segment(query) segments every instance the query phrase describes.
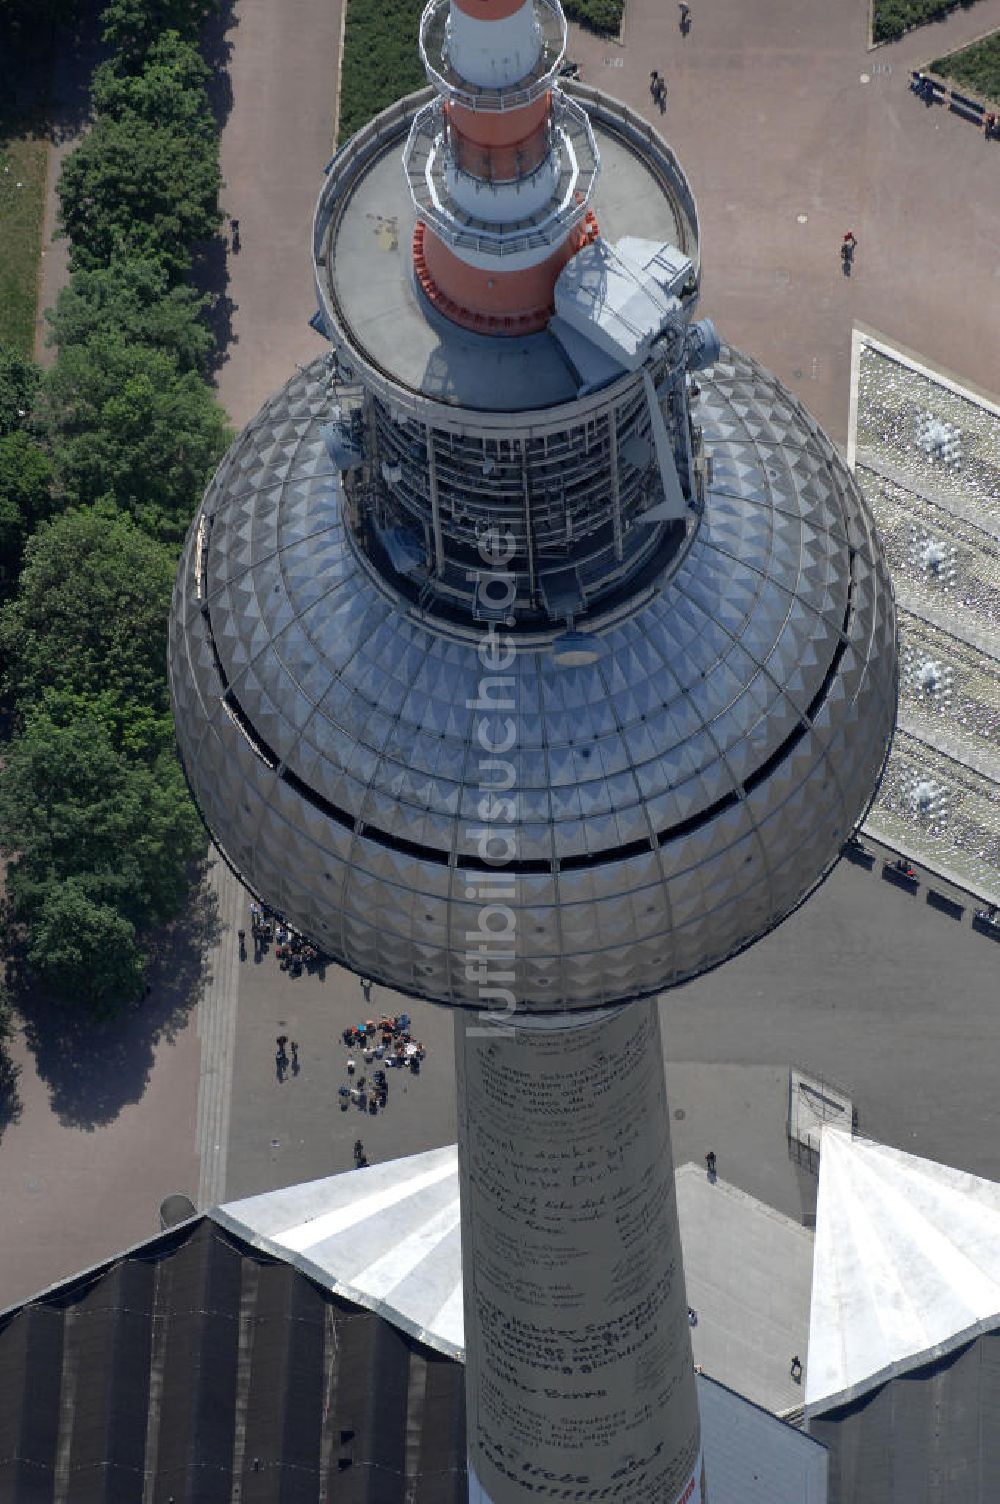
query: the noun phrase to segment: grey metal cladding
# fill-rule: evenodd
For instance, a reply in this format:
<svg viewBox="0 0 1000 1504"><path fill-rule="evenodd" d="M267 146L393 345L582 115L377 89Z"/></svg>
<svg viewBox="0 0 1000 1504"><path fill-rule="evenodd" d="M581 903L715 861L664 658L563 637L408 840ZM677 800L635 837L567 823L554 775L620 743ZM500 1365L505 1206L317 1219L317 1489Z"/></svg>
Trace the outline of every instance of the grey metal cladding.
<svg viewBox="0 0 1000 1504"><path fill-rule="evenodd" d="M250 886L349 968L407 992L474 1008L483 1002L465 955L481 908L480 801L496 774L477 737L502 745L509 716L516 740L500 757L511 765L515 856L506 871L516 923L514 992L526 1010L588 1007L655 992L706 970L760 936L797 906L833 864L877 787L894 725L896 694L895 622L887 571L868 511L851 476L819 428L777 381L746 357L725 346L717 365L701 374L697 416L713 471L699 532L679 568L633 609L599 631L600 657L584 667L558 667L547 646L525 647L484 696L476 635L434 621L400 601L353 550L320 429L329 398L323 361L301 371L265 407L223 462L188 539L171 613L170 668L180 750L196 797L215 838Z"/></svg>

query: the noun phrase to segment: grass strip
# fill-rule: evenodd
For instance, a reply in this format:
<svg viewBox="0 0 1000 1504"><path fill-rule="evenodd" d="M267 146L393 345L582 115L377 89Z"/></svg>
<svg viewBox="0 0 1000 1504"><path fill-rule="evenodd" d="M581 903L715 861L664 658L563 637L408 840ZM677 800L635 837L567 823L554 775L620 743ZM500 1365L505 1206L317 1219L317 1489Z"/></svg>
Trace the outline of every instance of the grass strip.
<svg viewBox="0 0 1000 1504"><path fill-rule="evenodd" d="M0 125L0 343L9 344L29 357L33 354L48 153L48 140L32 133L26 123L13 120L8 115Z"/></svg>
<svg viewBox="0 0 1000 1504"><path fill-rule="evenodd" d="M872 24L873 42L880 43L895 40L916 27L941 19L960 6L965 9L970 9L976 0L874 0Z"/></svg>
<svg viewBox="0 0 1000 1504"><path fill-rule="evenodd" d="M341 80L338 141L343 142L376 114L400 97L426 84L418 52L418 32L423 0L347 0Z"/></svg>
<svg viewBox="0 0 1000 1504"><path fill-rule="evenodd" d="M993 103L1000 103L1000 32L964 49L934 60L929 69L939 76L959 85L965 90Z"/></svg>

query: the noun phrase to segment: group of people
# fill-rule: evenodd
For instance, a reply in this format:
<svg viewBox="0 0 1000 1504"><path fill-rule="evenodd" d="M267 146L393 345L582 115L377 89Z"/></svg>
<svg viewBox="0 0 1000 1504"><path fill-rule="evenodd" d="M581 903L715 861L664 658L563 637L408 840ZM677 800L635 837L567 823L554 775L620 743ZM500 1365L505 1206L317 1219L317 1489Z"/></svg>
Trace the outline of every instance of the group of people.
<svg viewBox="0 0 1000 1504"><path fill-rule="evenodd" d="M393 1017L383 1016L377 1021L370 1019L361 1025L346 1028L343 1032L343 1040L348 1049L360 1052L365 1063L370 1064L377 1060L384 1060L388 1066L409 1066L416 1074L426 1053L423 1043L411 1039L409 1014L402 1013ZM348 1073L353 1075L356 1065L353 1055L348 1058Z"/></svg>
<svg viewBox="0 0 1000 1504"><path fill-rule="evenodd" d="M409 1014L402 1013L394 1016L383 1015L379 1020L369 1019L362 1024L345 1028L342 1034L343 1041L350 1052L346 1064L349 1084L339 1087L340 1109L345 1112L352 1104L372 1115L386 1107L388 1096L387 1068L406 1069L417 1075L426 1053L423 1043L411 1038ZM358 1074L358 1062L355 1051L366 1066L380 1062L372 1072L370 1084L366 1073Z"/></svg>
<svg viewBox="0 0 1000 1504"><path fill-rule="evenodd" d="M254 960L260 960L270 944L275 942L275 954L282 970L287 970L294 976L301 976L303 969L322 963L320 951L267 907L251 899L250 903L251 919L251 930L254 946ZM238 932L241 959L245 959L246 932L242 928Z"/></svg>
<svg viewBox="0 0 1000 1504"><path fill-rule="evenodd" d="M374 1072L370 1083L365 1075L358 1076L348 1087L343 1085L338 1089L341 1111L347 1111L352 1104L373 1116L386 1107L388 1099L388 1084L385 1071L380 1069Z"/></svg>
<svg viewBox="0 0 1000 1504"><path fill-rule="evenodd" d="M667 88L666 81L655 68L650 75L650 92L654 102L659 108L661 114L665 113L667 94Z"/></svg>

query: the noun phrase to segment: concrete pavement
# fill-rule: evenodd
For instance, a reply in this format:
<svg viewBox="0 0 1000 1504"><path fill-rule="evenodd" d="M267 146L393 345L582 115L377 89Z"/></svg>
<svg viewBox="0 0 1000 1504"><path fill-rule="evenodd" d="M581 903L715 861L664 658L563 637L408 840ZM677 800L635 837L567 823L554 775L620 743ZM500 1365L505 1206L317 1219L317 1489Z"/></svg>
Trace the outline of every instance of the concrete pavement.
<svg viewBox="0 0 1000 1504"><path fill-rule="evenodd" d="M235 9L236 27L228 34L233 47L229 70L233 104L222 135L223 210L239 220L242 250L228 255L226 295L235 303L228 356L218 375L218 393L234 425L242 428L268 396L289 378L297 362L305 364L326 348L326 342L307 326L316 309L311 260L311 220L326 164L332 154L337 115L336 90L341 24L341 0L240 0Z"/></svg>
<svg viewBox="0 0 1000 1504"><path fill-rule="evenodd" d="M713 318L724 336L780 376L843 448L847 433L852 323L859 320L990 393L999 389L1000 269L997 204L1000 143L985 143L982 131L939 107L928 110L908 89L909 70L1000 26L1000 0L982 0L889 46L867 50L868 0L693 0L691 34L680 38L677 6L657 0L628 0L623 48L573 28L571 54L581 62L583 79L617 95L660 127L680 157L699 204L703 248L703 313ZM838 246L849 228L860 242L851 279L842 277ZM648 93L649 71L656 66L669 85L666 112L661 118Z"/></svg>

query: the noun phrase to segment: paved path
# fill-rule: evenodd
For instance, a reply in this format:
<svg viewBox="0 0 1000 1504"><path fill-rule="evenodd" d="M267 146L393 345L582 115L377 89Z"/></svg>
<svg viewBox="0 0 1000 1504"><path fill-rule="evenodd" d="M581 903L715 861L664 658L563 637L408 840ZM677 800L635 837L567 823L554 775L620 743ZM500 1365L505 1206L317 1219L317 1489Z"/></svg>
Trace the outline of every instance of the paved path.
<svg viewBox="0 0 1000 1504"><path fill-rule="evenodd" d="M20 1069L21 1119L4 1129L0 1146L0 1309L160 1231L158 1209L161 1199L175 1191L194 1196L199 1170L191 1125L195 1119L199 1056L198 1041L181 998L175 1011L170 976L161 976L142 1008L126 1019L74 1040L56 1014L47 1016L41 1041L18 1030L12 1054Z"/></svg>
<svg viewBox="0 0 1000 1504"><path fill-rule="evenodd" d="M229 358L219 374L218 393L234 424L242 428L271 393L289 379L297 362L306 363L328 346L307 324L316 309L311 257L311 221L335 135L335 98L341 18L340 0L238 0L230 72L234 105L222 135L223 208L240 221L241 253L228 257L228 296L235 302Z"/></svg>
<svg viewBox="0 0 1000 1504"><path fill-rule="evenodd" d="M201 1047L195 1144L201 1159L196 1206L204 1210L225 1200L225 1180L239 987L239 929L249 929L244 892L213 847L207 886L217 905L218 924L217 937L206 955L206 977L198 1004L197 1029Z"/></svg>

